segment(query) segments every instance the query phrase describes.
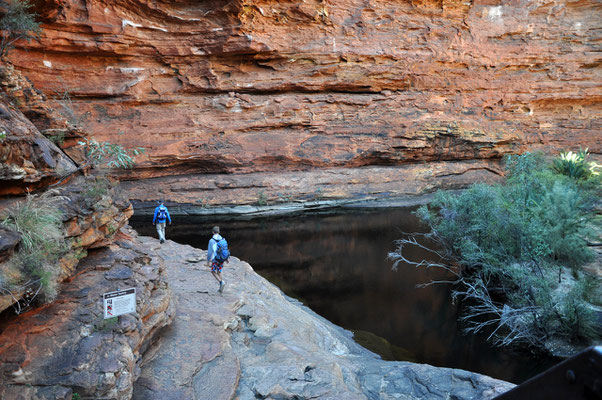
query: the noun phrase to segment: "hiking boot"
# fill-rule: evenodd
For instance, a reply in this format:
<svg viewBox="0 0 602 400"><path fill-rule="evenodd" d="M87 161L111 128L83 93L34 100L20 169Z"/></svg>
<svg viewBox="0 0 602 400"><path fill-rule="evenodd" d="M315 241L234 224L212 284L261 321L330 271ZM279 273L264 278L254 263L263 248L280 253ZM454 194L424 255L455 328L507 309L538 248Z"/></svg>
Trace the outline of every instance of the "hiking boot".
<svg viewBox="0 0 602 400"><path fill-rule="evenodd" d="M164 239L160 239L160 244L162 244L166 241Z"/></svg>
<svg viewBox="0 0 602 400"><path fill-rule="evenodd" d="M218 292L222 293L225 286L225 281L221 281L219 285L219 287Z"/></svg>

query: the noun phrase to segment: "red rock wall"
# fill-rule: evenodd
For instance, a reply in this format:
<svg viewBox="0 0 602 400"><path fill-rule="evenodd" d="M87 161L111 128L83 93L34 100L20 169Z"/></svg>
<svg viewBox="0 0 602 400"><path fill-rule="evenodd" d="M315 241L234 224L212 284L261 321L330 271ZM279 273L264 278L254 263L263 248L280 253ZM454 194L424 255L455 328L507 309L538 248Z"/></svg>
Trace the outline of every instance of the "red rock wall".
<svg viewBox="0 0 602 400"><path fill-rule="evenodd" d="M68 89L81 124L99 140L148 148L132 175L137 178L194 173L277 171L310 167L359 167L369 165L396 165L413 161L456 160L494 157L531 148L560 149L589 147L592 152L601 153L602 97L599 45L602 34L599 28L602 6L595 0L566 1L519 0L435 1L334 0L245 1L53 0L37 9L44 19L42 39L13 51L9 58L48 97Z"/></svg>
<svg viewBox="0 0 602 400"><path fill-rule="evenodd" d="M13 105L15 97L11 94L11 89L23 93L18 84L14 84L17 79L12 79L14 75L10 68L0 65L0 196L15 194L22 194L29 190L39 189L66 178L77 170L77 165L53 143L43 136L27 117L20 112L18 108Z"/></svg>

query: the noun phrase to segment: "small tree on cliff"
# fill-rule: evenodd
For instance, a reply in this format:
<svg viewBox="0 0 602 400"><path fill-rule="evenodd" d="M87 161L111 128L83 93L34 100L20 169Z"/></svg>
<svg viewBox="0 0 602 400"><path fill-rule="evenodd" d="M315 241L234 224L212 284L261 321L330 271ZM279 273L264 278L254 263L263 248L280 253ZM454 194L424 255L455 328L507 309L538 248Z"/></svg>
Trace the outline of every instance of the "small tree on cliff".
<svg viewBox="0 0 602 400"><path fill-rule="evenodd" d="M131 149L127 149L120 145L106 142L99 142L94 139L85 139L85 141L80 141L79 144L84 147L89 163L100 166L103 165L110 168L129 169L133 167L135 157L145 152L145 148L141 147L136 147Z"/></svg>
<svg viewBox="0 0 602 400"><path fill-rule="evenodd" d="M15 42L22 39L29 41L33 38L38 37L41 30L40 25L35 19L35 14L29 11L32 6L28 1L12 0L8 1L4 0L0 0L0 12L4 13L0 20L0 29L1 33L0 44L0 58L3 58L9 50L13 47Z"/></svg>

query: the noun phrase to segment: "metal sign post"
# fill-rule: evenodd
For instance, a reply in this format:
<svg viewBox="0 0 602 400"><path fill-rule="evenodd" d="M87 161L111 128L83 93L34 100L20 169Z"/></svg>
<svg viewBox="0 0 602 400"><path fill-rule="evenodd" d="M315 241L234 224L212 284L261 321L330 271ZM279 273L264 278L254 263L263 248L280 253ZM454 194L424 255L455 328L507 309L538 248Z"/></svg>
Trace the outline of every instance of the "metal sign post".
<svg viewBox="0 0 602 400"><path fill-rule="evenodd" d="M134 312L136 311L136 292L135 288L132 288L103 294L103 301L104 319L112 318L121 315Z"/></svg>

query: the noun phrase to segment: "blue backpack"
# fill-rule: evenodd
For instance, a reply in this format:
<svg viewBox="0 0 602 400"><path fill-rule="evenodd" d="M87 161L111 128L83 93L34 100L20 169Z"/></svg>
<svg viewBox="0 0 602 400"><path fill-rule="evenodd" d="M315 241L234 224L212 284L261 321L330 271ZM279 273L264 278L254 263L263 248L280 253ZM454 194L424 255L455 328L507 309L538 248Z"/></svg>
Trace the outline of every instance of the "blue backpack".
<svg viewBox="0 0 602 400"><path fill-rule="evenodd" d="M167 210L165 207L161 206L158 211L157 218L157 220L165 220L167 217Z"/></svg>
<svg viewBox="0 0 602 400"><path fill-rule="evenodd" d="M217 241L217 246L216 250L215 259L218 262L222 263L229 259L230 253L228 249L228 245L226 240L227 239L223 238L221 240Z"/></svg>

